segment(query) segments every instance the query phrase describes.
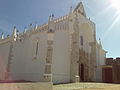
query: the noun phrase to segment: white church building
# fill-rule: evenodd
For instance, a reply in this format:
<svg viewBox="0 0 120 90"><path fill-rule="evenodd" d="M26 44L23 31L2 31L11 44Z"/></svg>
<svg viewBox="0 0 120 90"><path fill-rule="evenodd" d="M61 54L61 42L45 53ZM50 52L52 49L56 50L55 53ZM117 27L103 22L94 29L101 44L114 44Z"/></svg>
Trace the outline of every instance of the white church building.
<svg viewBox="0 0 120 90"><path fill-rule="evenodd" d="M75 9L71 9L68 15L55 19L53 14L50 16L47 24L46 24L39 26L32 27L26 30L22 33L17 33L17 31L16 27L14 27L12 35L4 38L4 37L3 33L0 39L0 81L18 81L22 80L27 81L43 82L64 83L70 82L89 81L96 81L101 82L102 80L102 72L101 65L105 64L106 53L102 48L102 47L101 43L98 43L96 39L96 32L95 23L90 20L86 15L82 2L79 2Z"/></svg>

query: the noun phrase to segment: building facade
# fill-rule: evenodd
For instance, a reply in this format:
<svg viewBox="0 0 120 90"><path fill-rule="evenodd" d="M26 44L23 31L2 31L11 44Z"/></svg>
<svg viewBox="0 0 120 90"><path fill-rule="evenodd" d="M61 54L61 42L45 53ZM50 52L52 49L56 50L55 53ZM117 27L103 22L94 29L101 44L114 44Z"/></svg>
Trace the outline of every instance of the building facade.
<svg viewBox="0 0 120 90"><path fill-rule="evenodd" d="M15 80L35 81L40 81L58 83L76 82L83 81L100 81L96 79L98 75L97 75L100 69L100 63L97 62L101 61L100 62L105 60L105 52L102 48L102 46L100 49L99 45L96 40L96 33L95 24L89 19L87 17L82 3L80 2L76 7L75 9L71 9L68 15L55 19L53 14L50 16L47 24L42 25L29 28L29 30L25 30L25 32L18 34L16 28L17 27L14 27L12 35L8 37L4 38L3 35L0 41L0 64L1 62L0 69L0 80L10 80L17 81ZM102 75L98 78L101 79ZM102 62L103 66L104 62Z"/></svg>
<svg viewBox="0 0 120 90"><path fill-rule="evenodd" d="M114 58L106 58L106 66L105 64L102 68L103 70L102 74L103 72L103 82L114 83L120 83L120 58L112 59Z"/></svg>

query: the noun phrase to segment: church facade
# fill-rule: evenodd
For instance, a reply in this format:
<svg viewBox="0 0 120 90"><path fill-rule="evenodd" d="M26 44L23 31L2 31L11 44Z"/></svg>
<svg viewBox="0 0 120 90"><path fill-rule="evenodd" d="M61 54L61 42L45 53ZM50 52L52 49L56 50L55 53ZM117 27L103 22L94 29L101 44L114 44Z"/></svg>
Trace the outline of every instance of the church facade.
<svg viewBox="0 0 120 90"><path fill-rule="evenodd" d="M49 17L48 23L43 25L29 28L31 30L25 30L25 32L18 34L16 28L17 27L14 27L12 35L8 37L4 38L2 34L2 36L0 40L0 79L2 81L11 81L9 80L16 81L18 80L33 81L47 82L60 83L74 82L85 81L102 81L102 75L99 75L102 73L101 69L101 65L105 65L105 51L102 49L101 44L96 41L96 33L95 24L89 19L87 17L82 3L80 2L73 11L72 9L71 9L68 15L55 19L54 18L54 14Z"/></svg>

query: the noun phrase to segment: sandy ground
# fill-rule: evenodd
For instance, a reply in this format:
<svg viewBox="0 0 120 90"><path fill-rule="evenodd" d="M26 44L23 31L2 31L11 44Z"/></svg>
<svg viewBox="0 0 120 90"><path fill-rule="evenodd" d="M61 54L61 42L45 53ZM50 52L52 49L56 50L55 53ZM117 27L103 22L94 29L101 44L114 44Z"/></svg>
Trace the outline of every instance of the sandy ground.
<svg viewBox="0 0 120 90"><path fill-rule="evenodd" d="M53 90L120 90L120 84L114 84L100 83L72 83L70 84L65 84L55 85L53 86Z"/></svg>

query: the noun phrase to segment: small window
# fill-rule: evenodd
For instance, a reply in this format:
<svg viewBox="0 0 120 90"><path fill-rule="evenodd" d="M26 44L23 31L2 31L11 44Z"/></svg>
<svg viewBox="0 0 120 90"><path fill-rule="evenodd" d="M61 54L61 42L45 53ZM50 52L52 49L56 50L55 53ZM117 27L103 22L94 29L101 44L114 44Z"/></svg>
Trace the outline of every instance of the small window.
<svg viewBox="0 0 120 90"><path fill-rule="evenodd" d="M80 36L80 42L83 47L83 36Z"/></svg>

